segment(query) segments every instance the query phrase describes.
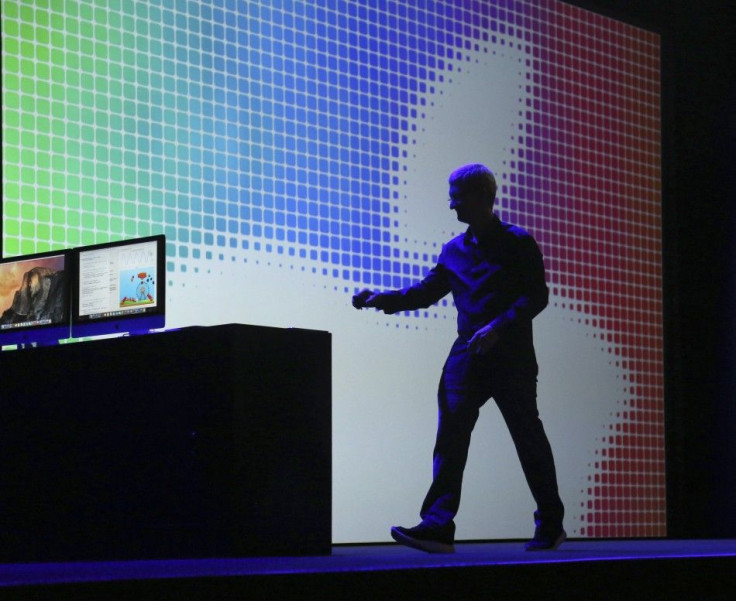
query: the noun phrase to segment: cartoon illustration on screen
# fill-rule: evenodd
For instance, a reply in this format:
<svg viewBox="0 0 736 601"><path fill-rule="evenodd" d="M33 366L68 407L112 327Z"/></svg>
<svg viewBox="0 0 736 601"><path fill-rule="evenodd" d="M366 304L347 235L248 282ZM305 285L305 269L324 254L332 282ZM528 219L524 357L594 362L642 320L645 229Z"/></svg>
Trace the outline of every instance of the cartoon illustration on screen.
<svg viewBox="0 0 736 601"><path fill-rule="evenodd" d="M155 293L155 269L151 267L141 269L124 270L120 274L120 308L129 308L156 304Z"/></svg>

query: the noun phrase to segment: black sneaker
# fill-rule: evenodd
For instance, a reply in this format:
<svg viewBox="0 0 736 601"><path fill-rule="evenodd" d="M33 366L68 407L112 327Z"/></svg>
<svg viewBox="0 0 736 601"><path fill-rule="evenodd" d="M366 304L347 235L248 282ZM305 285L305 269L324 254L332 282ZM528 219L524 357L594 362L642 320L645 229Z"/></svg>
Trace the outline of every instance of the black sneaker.
<svg viewBox="0 0 736 601"><path fill-rule="evenodd" d="M561 527L559 530L547 531L541 528L537 528L533 539L524 544L527 551L552 551L557 549L566 539L566 532Z"/></svg>
<svg viewBox="0 0 736 601"><path fill-rule="evenodd" d="M412 528L407 528L396 526L391 528L391 536L397 542L403 545L430 553L455 553L453 528L430 526L422 523Z"/></svg>

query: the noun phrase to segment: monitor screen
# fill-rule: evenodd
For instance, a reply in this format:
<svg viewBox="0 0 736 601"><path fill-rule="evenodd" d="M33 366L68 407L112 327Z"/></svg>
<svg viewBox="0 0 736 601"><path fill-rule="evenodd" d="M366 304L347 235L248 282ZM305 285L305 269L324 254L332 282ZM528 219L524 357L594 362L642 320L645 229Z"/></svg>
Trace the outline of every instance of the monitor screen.
<svg viewBox="0 0 736 601"><path fill-rule="evenodd" d="M70 256L68 251L51 252L0 259L0 345L53 344L70 337Z"/></svg>
<svg viewBox="0 0 736 601"><path fill-rule="evenodd" d="M165 237L161 235L107 243L75 249L75 275L72 318L72 336L76 338L115 333L139 333L165 327L165 281L164 277L165 247Z"/></svg>

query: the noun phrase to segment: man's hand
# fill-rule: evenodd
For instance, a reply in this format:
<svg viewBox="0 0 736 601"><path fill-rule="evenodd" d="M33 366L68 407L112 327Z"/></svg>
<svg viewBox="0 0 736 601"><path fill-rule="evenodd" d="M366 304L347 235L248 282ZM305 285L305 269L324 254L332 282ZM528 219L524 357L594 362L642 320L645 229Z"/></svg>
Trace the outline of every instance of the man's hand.
<svg viewBox="0 0 736 601"><path fill-rule="evenodd" d="M405 309L401 296L390 292L380 293L382 292L374 292L370 290L364 290L353 296L352 303L355 308L359 309L366 308L374 308L388 314L392 314Z"/></svg>
<svg viewBox="0 0 736 601"><path fill-rule="evenodd" d="M357 309L361 309L367 307L374 307L375 303L379 294L367 289L365 289L353 296L352 302L353 306Z"/></svg>
<svg viewBox="0 0 736 601"><path fill-rule="evenodd" d="M497 330L492 323L491 323L478 330L468 342L468 350L473 354L477 354L481 355L487 353L498 341L500 337Z"/></svg>

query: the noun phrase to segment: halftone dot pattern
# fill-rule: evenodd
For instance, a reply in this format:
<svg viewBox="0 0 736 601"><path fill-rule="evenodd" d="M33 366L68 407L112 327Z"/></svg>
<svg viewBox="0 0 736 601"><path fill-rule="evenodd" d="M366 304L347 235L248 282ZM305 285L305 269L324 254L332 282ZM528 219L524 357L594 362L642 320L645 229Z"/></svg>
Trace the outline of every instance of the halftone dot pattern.
<svg viewBox="0 0 736 601"><path fill-rule="evenodd" d="M216 0L209 2L119 0L29 4L6 0L3 13L4 53L3 83L8 92L4 112L7 175L4 252L9 254L163 232L169 242L169 269L185 270L192 259L222 261L255 253L270 253L312 261L321 274L358 285L406 286L417 270L408 268L407 257L395 248L399 173L435 84L482 45L506 43L505 13L487 5L457 7L452 3L431 2L419 9L388 1L370 7L354 2L252 2ZM425 269L435 258L425 252L414 260Z"/></svg>
<svg viewBox="0 0 736 601"><path fill-rule="evenodd" d="M432 83L448 67L445 56L454 54L445 41L447 25L455 29L451 8L438 3L435 15L391 1L378 9L351 2L201 2L112 0L108 1L23 4L6 0L3 13L5 112L7 174L4 249L6 254L162 232L168 236L170 261L185 270L189 259L226 260L243 251L285 254L315 261L325 274L362 284L393 286L408 283L400 257L390 249L392 206L403 147L410 143L418 108L433 91Z"/></svg>
<svg viewBox="0 0 736 601"><path fill-rule="evenodd" d="M556 304L582 315L577 319L601 332L599 346L627 374L620 410L613 414L599 437L600 446L592 457L583 507L571 508L580 522L579 535L601 537L645 537L666 535L661 244L660 51L659 36L559 2L543 1L534 4L532 27L526 32L533 45L529 63L533 67L523 108L527 120L519 133L516 161L519 175L504 181L503 189L510 199L508 212L534 231L546 253L549 281Z"/></svg>
<svg viewBox="0 0 736 601"><path fill-rule="evenodd" d="M400 1L355 2L349 1L135 0L2 1L3 168L3 254L12 255L159 233L167 235L170 277L204 261L215 263L271 255L309 265L314 273L347 286L407 286L435 261L431 254L399 251L400 189L405 158L438 84L452 83L453 73L489 49L511 47L526 55L529 79L519 98L518 137L509 140L510 158L495 170L502 174L498 208L501 217L530 229L544 250L555 302L601 333L601 349L630 376L620 413L612 415L591 462L586 505L578 510L576 534L584 536L655 536L665 534L661 303L658 37L652 34L552 0L426 1L416 7Z"/></svg>

